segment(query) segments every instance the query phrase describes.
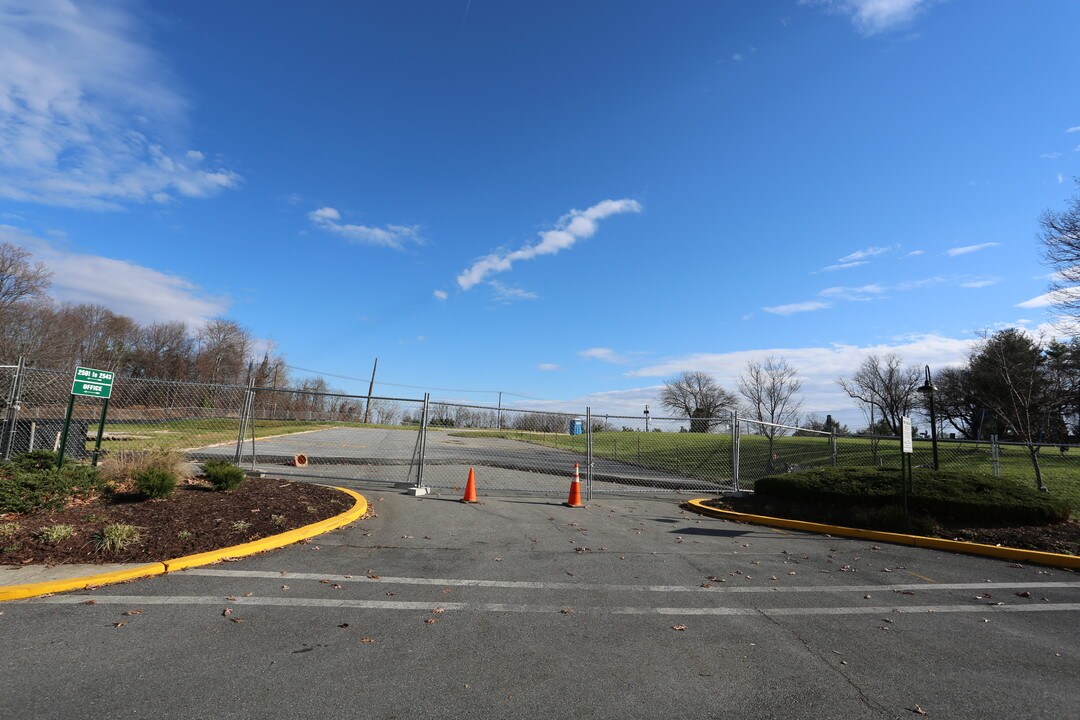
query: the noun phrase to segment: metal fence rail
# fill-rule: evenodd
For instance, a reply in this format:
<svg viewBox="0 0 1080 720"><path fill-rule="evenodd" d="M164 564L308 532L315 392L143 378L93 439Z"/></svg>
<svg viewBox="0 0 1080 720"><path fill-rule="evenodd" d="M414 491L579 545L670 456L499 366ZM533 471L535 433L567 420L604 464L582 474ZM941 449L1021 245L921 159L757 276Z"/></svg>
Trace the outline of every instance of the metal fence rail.
<svg viewBox="0 0 1080 720"><path fill-rule="evenodd" d="M182 451L192 462L220 458L273 475L381 482L458 492L463 488L470 468L475 469L479 491L510 491L564 497L577 464L587 498L602 493L715 492L752 489L760 477L807 468L858 465L900 469L900 442L898 437L843 436L792 426L780 426L731 415L714 418L626 416L584 407L577 413L478 405L414 398L375 397L281 388L166 381L142 378L116 378L103 437L103 453L163 447ZM71 389L72 373L0 365L0 458L38 448L56 449ZM938 466L1032 482L1034 475L1028 446L991 440L937 440ZM1048 445L1038 450L1045 483L1075 492L1080 479L1080 446ZM84 397L75 403L66 457L84 459L96 433L102 404ZM914 466L933 464L933 443L928 439L914 440Z"/></svg>

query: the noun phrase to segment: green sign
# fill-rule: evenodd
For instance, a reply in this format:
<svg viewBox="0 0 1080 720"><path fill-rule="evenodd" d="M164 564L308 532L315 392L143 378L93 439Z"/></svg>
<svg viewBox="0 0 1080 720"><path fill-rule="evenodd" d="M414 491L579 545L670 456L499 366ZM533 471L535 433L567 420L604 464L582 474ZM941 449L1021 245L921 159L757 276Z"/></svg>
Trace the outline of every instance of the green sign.
<svg viewBox="0 0 1080 720"><path fill-rule="evenodd" d="M77 367L71 391L72 395L88 396L106 399L110 397L114 378L114 372L81 367Z"/></svg>

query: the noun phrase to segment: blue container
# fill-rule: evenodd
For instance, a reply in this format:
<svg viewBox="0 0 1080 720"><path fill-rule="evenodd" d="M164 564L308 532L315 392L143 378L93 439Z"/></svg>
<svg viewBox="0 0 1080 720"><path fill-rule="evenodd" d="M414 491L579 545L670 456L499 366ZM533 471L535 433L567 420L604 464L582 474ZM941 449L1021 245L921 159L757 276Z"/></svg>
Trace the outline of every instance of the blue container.
<svg viewBox="0 0 1080 720"><path fill-rule="evenodd" d="M570 421L569 435L582 435L584 431L583 419L576 418Z"/></svg>

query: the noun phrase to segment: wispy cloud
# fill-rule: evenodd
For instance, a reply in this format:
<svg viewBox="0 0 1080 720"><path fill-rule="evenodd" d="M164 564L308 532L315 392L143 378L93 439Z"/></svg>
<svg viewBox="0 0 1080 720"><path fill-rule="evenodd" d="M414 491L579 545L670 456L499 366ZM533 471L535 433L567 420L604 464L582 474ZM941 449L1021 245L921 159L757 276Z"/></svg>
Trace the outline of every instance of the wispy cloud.
<svg viewBox="0 0 1080 720"><path fill-rule="evenodd" d="M1080 132L1080 126L1074 126L1069 128L1068 128L1064 131L1067 133L1073 133Z"/></svg>
<svg viewBox="0 0 1080 720"><path fill-rule="evenodd" d="M1000 277L986 277L984 278L973 278L960 283L960 288L975 289L988 287L998 283L1003 279Z"/></svg>
<svg viewBox="0 0 1080 720"><path fill-rule="evenodd" d="M541 241L512 252L495 251L477 260L472 265L457 276L457 283L462 290L469 290L492 274L509 271L515 262L530 260L543 255L551 255L570 248L579 240L591 237L597 230L599 221L613 215L625 213L637 213L643 210L637 201L630 199L609 200L601 202L583 211L572 210L561 218L553 229L538 233Z"/></svg>
<svg viewBox="0 0 1080 720"><path fill-rule="evenodd" d="M1056 177L1058 185L1064 183L1065 179L1063 174L1061 173L1057 173Z"/></svg>
<svg viewBox="0 0 1080 720"><path fill-rule="evenodd" d="M871 35L896 29L908 25L920 11L931 4L935 0L799 0L800 4L825 7L829 11L849 16L856 28L864 35Z"/></svg>
<svg viewBox="0 0 1080 720"><path fill-rule="evenodd" d="M1057 305L1067 302L1074 302L1080 299L1080 287L1067 287L1050 291L1025 301L1016 304L1016 307L1028 309L1041 308Z"/></svg>
<svg viewBox="0 0 1080 720"><path fill-rule="evenodd" d="M917 249L919 250L914 250L907 253L902 258L916 257L925 254L925 250Z"/></svg>
<svg viewBox="0 0 1080 720"><path fill-rule="evenodd" d="M828 272L852 268L868 264L869 261L863 260L859 261L856 261L844 263L833 264L822 268L821 272Z"/></svg>
<svg viewBox="0 0 1080 720"><path fill-rule="evenodd" d="M972 253L988 248L1000 246L1002 243L994 242L988 242L986 243L956 247L946 250L944 254L950 257L954 257Z"/></svg>
<svg viewBox="0 0 1080 720"><path fill-rule="evenodd" d="M433 290L433 295L437 300L444 301L448 299L449 295L446 291L442 290Z"/></svg>
<svg viewBox="0 0 1080 720"><path fill-rule="evenodd" d="M133 318L141 323L183 321L193 326L201 326L209 319L225 312L229 306L225 298L212 296L189 279L124 260L71 251L55 246L47 240L23 232L11 226L0 226L0 242L12 242L29 250L53 272L50 294L60 302L101 304L114 312Z"/></svg>
<svg viewBox="0 0 1080 720"><path fill-rule="evenodd" d="M762 309L767 312L785 316L798 313L815 311L831 307L833 303L819 300L812 300L803 302L775 306L763 307Z"/></svg>
<svg viewBox="0 0 1080 720"><path fill-rule="evenodd" d="M1046 153L1042 153L1039 157L1046 159L1050 159L1052 160L1061 157L1062 153L1060 152L1048 152Z"/></svg>
<svg viewBox="0 0 1080 720"><path fill-rule="evenodd" d="M891 287L893 290L905 292L915 290L928 288L948 282L947 278L939 276L932 276L932 277L900 282Z"/></svg>
<svg viewBox="0 0 1080 720"><path fill-rule="evenodd" d="M562 368L557 364L551 363L540 363L535 366L539 371L550 372L558 371Z"/></svg>
<svg viewBox="0 0 1080 720"><path fill-rule="evenodd" d="M624 364L628 362L627 358L610 348L598 347L580 351L578 355L585 358L615 364Z"/></svg>
<svg viewBox="0 0 1080 720"><path fill-rule="evenodd" d="M535 300L540 298L539 294L518 287L508 286L496 281L491 281L487 284L493 289L493 296L495 300L504 304L525 300Z"/></svg>
<svg viewBox="0 0 1080 720"><path fill-rule="evenodd" d="M372 245L402 250L409 244L423 245L426 241L419 233L419 226L388 225L383 227L376 227L354 224L342 223L340 211L332 207L322 207L307 214L314 225L324 230L338 235L356 244Z"/></svg>
<svg viewBox="0 0 1080 720"><path fill-rule="evenodd" d="M840 299L852 301L867 301L881 299L888 290L885 286L878 284L869 284L858 287L846 287L840 286L823 289L819 294L823 297Z"/></svg>
<svg viewBox="0 0 1080 720"><path fill-rule="evenodd" d="M150 34L125 2L73 3L66 0L14 0L0 4L0 141L0 199L99 210L118 210L128 203L170 203L176 196L202 198L239 185L242 177L199 151L185 148L187 102L175 88L165 66L147 39Z"/></svg>

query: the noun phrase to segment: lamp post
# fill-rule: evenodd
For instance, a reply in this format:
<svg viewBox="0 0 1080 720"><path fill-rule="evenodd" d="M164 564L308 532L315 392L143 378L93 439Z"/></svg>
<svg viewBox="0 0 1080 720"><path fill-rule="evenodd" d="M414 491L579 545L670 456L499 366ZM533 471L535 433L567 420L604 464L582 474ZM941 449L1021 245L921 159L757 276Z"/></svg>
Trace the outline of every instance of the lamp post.
<svg viewBox="0 0 1080 720"><path fill-rule="evenodd" d="M645 432L649 432L649 418L650 410L647 404L644 409L645 425Z"/></svg>
<svg viewBox="0 0 1080 720"><path fill-rule="evenodd" d="M925 383L916 390L927 396L929 409L929 420L931 425L931 429L933 460L933 468L936 472L939 468L939 462L936 423L933 395L935 388L932 384L930 369L927 364L925 367Z"/></svg>

